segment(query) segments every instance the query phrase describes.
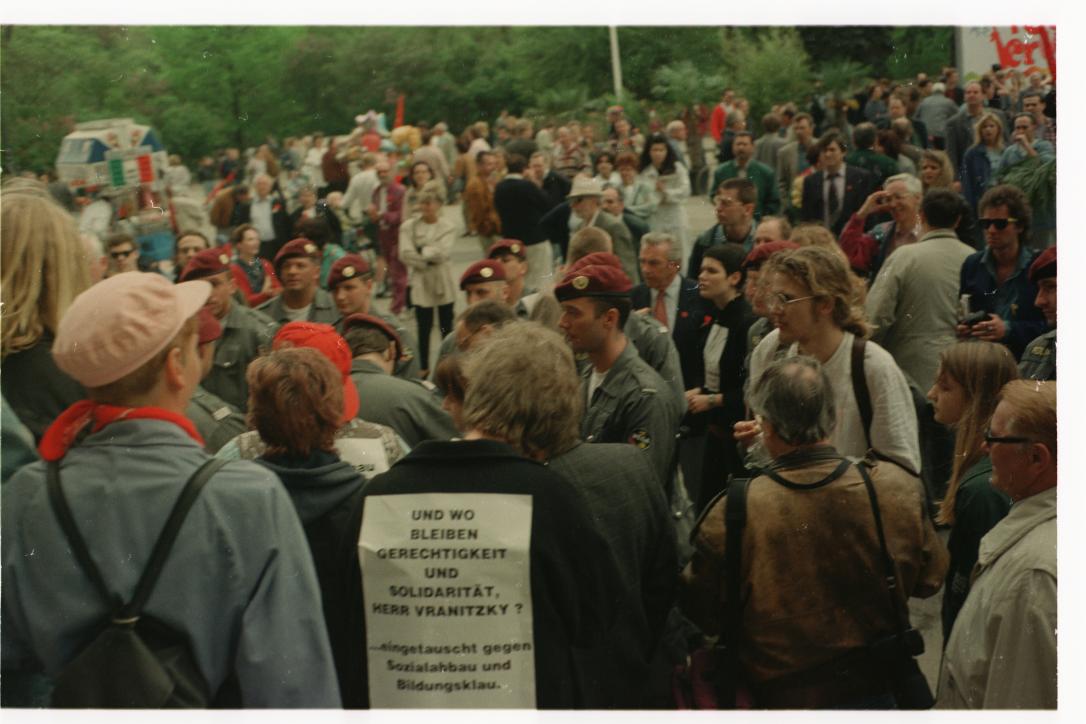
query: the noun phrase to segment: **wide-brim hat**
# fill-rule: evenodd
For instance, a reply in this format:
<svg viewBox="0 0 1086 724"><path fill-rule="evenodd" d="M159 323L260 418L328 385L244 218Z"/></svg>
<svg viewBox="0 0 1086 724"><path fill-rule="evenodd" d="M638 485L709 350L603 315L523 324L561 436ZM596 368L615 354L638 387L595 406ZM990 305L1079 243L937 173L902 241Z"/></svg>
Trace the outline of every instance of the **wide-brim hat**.
<svg viewBox="0 0 1086 724"><path fill-rule="evenodd" d="M567 195L567 199L572 199L582 197L602 197L603 191L602 184L599 180L581 175L577 175L573 180L571 189Z"/></svg>

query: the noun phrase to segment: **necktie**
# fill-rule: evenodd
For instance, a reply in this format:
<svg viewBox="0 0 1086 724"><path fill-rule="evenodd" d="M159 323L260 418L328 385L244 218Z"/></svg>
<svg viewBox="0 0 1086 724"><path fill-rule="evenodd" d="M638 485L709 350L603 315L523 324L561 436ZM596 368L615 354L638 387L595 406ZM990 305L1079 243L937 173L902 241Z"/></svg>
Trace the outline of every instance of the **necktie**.
<svg viewBox="0 0 1086 724"><path fill-rule="evenodd" d="M668 315L665 300L665 291L660 291L657 295L653 313L657 320L658 320L666 327L668 327Z"/></svg>
<svg viewBox="0 0 1086 724"><path fill-rule="evenodd" d="M828 211L828 221L830 226L835 222L840 212L840 200L838 196L837 189L835 181L839 174L835 172L828 175L830 186L829 186L827 207Z"/></svg>

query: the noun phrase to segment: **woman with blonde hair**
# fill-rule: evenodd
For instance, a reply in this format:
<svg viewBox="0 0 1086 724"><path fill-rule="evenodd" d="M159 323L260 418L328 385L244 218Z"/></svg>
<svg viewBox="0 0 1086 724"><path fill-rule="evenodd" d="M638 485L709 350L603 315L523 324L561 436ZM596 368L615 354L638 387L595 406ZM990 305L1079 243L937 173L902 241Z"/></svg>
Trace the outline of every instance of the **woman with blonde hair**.
<svg viewBox="0 0 1086 724"><path fill-rule="evenodd" d="M984 111L974 125L974 145L969 148L962 157L959 175L961 182L961 191L975 217L978 204L985 191L993 185L993 170L998 167L1004 150L1004 129L1002 117L990 111Z"/></svg>
<svg viewBox="0 0 1086 724"><path fill-rule="evenodd" d="M953 166L948 156L944 151L933 149L925 149L921 154L921 158L919 166L919 177L922 183L923 191L925 193L932 189L952 189L954 178Z"/></svg>
<svg viewBox="0 0 1086 724"><path fill-rule="evenodd" d="M936 523L951 526L949 541L950 563L946 579L942 608L944 643L948 639L955 619L969 591L971 572L977 561L981 538L1007 514L1012 501L989 484L992 468L990 459L983 449L987 429L998 400L998 393L1007 382L1018 378L1017 366L1012 355L1004 345L981 341L962 341L945 348L941 354L937 378L927 395L933 404L935 421L954 428L956 434L952 470L946 493L936 516Z"/></svg>
<svg viewBox="0 0 1086 724"><path fill-rule="evenodd" d="M2 285L0 289L3 307L2 344L2 393L14 412L38 440L59 413L87 396L80 385L56 367L50 350L60 321L77 295L89 287L89 263L75 223L69 213L53 200L44 186L36 182L5 183L0 193L0 237L2 252Z"/></svg>
<svg viewBox="0 0 1086 724"><path fill-rule="evenodd" d="M425 183L418 191L416 199L417 213L402 224L399 233L399 257L408 270L408 277L418 328L419 357L424 376L429 371L430 335L436 307L440 332L442 339L452 331L453 310L457 289L450 262L450 257L456 238L456 232L452 223L439 217L445 199L444 188L440 181L433 180Z"/></svg>

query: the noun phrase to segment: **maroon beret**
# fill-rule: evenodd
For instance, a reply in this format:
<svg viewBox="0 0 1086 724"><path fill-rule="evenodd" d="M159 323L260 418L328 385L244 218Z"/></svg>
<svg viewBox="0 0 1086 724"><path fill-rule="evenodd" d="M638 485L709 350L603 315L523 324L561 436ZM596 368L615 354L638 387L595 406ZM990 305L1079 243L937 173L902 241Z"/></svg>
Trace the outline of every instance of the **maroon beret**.
<svg viewBox="0 0 1086 724"><path fill-rule="evenodd" d="M622 263L618 256L610 252L593 252L570 264L567 270L567 274L582 267L592 265L599 265L612 266L621 269Z"/></svg>
<svg viewBox="0 0 1086 724"><path fill-rule="evenodd" d="M467 285L472 284L506 280L505 270L503 265L499 262L491 259L485 259L476 262L467 268L461 277L459 284L461 290L465 290Z"/></svg>
<svg viewBox="0 0 1086 724"><path fill-rule="evenodd" d="M515 239L501 239L491 245L487 252L487 259L493 259L496 257L511 254L516 256L522 260L526 260L526 247L522 241Z"/></svg>
<svg viewBox="0 0 1086 724"><path fill-rule="evenodd" d="M190 260L181 273L178 281L182 282L200 279L230 270L230 257L224 248L216 248L214 249L206 249L199 252Z"/></svg>
<svg viewBox="0 0 1086 724"><path fill-rule="evenodd" d="M360 278L367 279L373 277L373 272L369 264L361 255L351 253L344 256L334 262L330 269L327 284L328 289L332 290L341 282L354 278Z"/></svg>
<svg viewBox="0 0 1086 724"><path fill-rule="evenodd" d="M772 255L778 252L799 248L798 244L789 240L778 240L757 245L751 250L742 263L742 268L758 270Z"/></svg>
<svg viewBox="0 0 1086 724"><path fill-rule="evenodd" d="M278 275L282 263L289 258L302 257L307 257L316 262L319 263L322 257L321 249L311 240L304 238L296 238L283 246L275 256L273 265Z"/></svg>
<svg viewBox="0 0 1086 724"><path fill-rule="evenodd" d="M1056 268L1057 254L1055 245L1047 248L1039 255L1038 255L1029 268L1028 275L1030 281L1035 282L1048 278L1055 277L1057 273Z"/></svg>
<svg viewBox="0 0 1086 724"><path fill-rule="evenodd" d="M374 315L360 313L356 313L345 318L342 325L344 336L351 329L357 327L369 327L377 329L386 335L395 346L397 360L401 355L403 348L403 344L400 336L393 326L383 319Z"/></svg>
<svg viewBox="0 0 1086 724"><path fill-rule="evenodd" d="M211 312L207 306L203 306L198 313L199 328L198 329L198 344L201 345L220 339L222 335L222 325Z"/></svg>
<svg viewBox="0 0 1086 724"><path fill-rule="evenodd" d="M569 271L553 290L558 302L581 297L628 297L633 285L623 270L609 265L586 265L576 269Z"/></svg>

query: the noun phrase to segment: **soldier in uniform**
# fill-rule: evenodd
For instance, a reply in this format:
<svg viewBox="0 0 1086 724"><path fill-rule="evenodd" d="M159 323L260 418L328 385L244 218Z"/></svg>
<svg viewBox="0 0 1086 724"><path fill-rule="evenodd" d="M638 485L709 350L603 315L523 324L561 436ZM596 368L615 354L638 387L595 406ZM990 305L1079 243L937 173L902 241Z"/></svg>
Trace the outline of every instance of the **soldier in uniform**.
<svg viewBox="0 0 1086 724"><path fill-rule="evenodd" d="M410 381L392 376L395 361L400 355L401 338L395 330L385 319L369 314L353 314L343 321L344 336L353 357L350 369L351 379L358 393L360 404L358 415L363 419L391 427L413 448L425 440L448 440L456 436L457 432L449 415L442 409L434 394L417 381Z"/></svg>
<svg viewBox="0 0 1086 724"><path fill-rule="evenodd" d="M275 322L265 315L238 302L234 295L236 288L230 269L230 257L220 248L201 251L192 258L181 274L179 282L201 279L211 283L212 289L206 305L222 326L222 335L215 347L213 367L201 384L203 388L243 412L247 409L248 395L245 373L249 363L270 344L276 328Z"/></svg>
<svg viewBox="0 0 1086 724"><path fill-rule="evenodd" d="M193 422L204 441L204 448L208 453L213 454L234 437L246 431L247 427L245 417L239 413L237 409L217 396L207 391L201 386L197 386L185 410L185 415ZM222 335L222 326L206 306L199 311L198 349L202 367L201 379L206 378L213 367L215 343Z"/></svg>
<svg viewBox="0 0 1086 724"><path fill-rule="evenodd" d="M666 383L640 356L623 331L631 310L630 293L632 285L628 276L618 266L589 264L570 270L555 288L555 294L563 309L560 326L575 353L586 353L591 364L582 372L582 392L587 403L581 426L582 437L589 442L620 442L632 444L649 455L660 481L670 481L679 415L674 405L669 403Z"/></svg>
<svg viewBox="0 0 1086 724"><path fill-rule="evenodd" d="M413 334L396 319L379 313L371 307L374 279L374 273L368 262L360 255L351 253L337 260L330 268L328 279L328 287L340 317L333 326L342 335L345 331L343 323L346 318L355 314L366 314L381 318L395 330L400 340L399 357L395 362L393 374L397 377L408 380L418 380L420 367L416 354L417 342Z"/></svg>
<svg viewBox="0 0 1086 724"><path fill-rule="evenodd" d="M511 305L505 268L501 262L491 259L484 259L474 263L465 270L460 279L459 286L465 293L467 304L469 306L479 301L493 299ZM438 362L457 350L456 328L444 337L439 348Z"/></svg>
<svg viewBox="0 0 1086 724"><path fill-rule="evenodd" d="M1038 291L1034 304L1038 309L1042 311L1051 330L1039 336L1027 345L1019 363L1019 372L1022 378L1038 380L1056 380L1056 334L1057 300L1056 267L1056 246L1051 246L1039 255L1029 268L1029 280L1037 285Z"/></svg>
<svg viewBox="0 0 1086 724"><path fill-rule="evenodd" d="M274 265L276 274L283 284L282 293L258 306L258 310L263 312L279 324L283 324L293 321L305 321L328 324L333 324L340 318L330 294L319 286L320 269L322 261L322 251L315 243L302 237L286 243L275 256Z"/></svg>

